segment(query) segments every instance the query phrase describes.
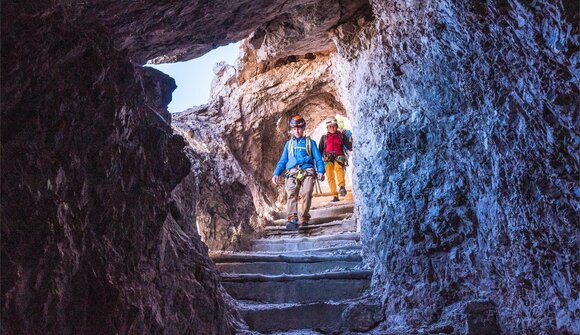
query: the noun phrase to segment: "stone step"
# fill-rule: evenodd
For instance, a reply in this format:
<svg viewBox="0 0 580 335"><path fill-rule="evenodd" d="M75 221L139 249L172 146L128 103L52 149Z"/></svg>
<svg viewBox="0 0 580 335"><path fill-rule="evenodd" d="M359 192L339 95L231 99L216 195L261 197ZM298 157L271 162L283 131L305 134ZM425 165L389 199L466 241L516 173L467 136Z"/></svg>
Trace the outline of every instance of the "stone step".
<svg viewBox="0 0 580 335"><path fill-rule="evenodd" d="M272 335L320 335L329 333L327 332L322 333L311 329L297 329L295 330L284 331L278 332L278 331L271 333L268 334Z"/></svg>
<svg viewBox="0 0 580 335"><path fill-rule="evenodd" d="M354 203L351 199L347 201L331 202L326 204L322 207L312 208L309 213L311 216L311 220L317 218L321 218L338 215L350 213L351 215L354 211ZM287 212L278 212L274 215L276 220L284 220L284 223L287 218Z"/></svg>
<svg viewBox="0 0 580 335"><path fill-rule="evenodd" d="M344 214L354 214L354 201L344 201L342 202L338 202L326 204L325 206L313 209L310 212L311 218L320 218Z"/></svg>
<svg viewBox="0 0 580 335"><path fill-rule="evenodd" d="M347 306L347 302L317 302L306 304L269 304L261 305L247 304L239 303L239 309L246 322L250 329L261 332L268 333L293 335L296 334L321 334L311 329L319 330L323 333L328 333L339 328L342 313Z"/></svg>
<svg viewBox="0 0 580 335"><path fill-rule="evenodd" d="M263 238L252 241L251 251L274 252L303 251L314 249L341 247L356 244L360 241L360 234L355 232L344 232L336 234L310 237L305 236L297 237L271 238Z"/></svg>
<svg viewBox="0 0 580 335"><path fill-rule="evenodd" d="M309 222L310 225L318 225L334 221L343 220L350 218L354 214L351 212L349 213L343 213L334 215L319 217L312 217ZM285 227L288 219L278 219L280 220L271 221L266 224L266 228L275 227Z"/></svg>
<svg viewBox="0 0 580 335"><path fill-rule="evenodd" d="M306 226L300 226L299 229L301 231L306 231L313 230L319 228L329 227L338 225L342 225L342 220L334 220L334 221L316 224L310 224ZM272 232L282 231L287 232L293 232L287 230L285 225L280 225L276 226L265 226L264 231L269 233Z"/></svg>
<svg viewBox="0 0 580 335"><path fill-rule="evenodd" d="M360 261L362 258L360 253L337 253L335 248L331 248L327 249L318 249L317 254L300 254L270 253L240 252L213 252L209 254L215 263L240 263L263 262L277 262L296 263L321 262L341 260L342 261Z"/></svg>
<svg viewBox="0 0 580 335"><path fill-rule="evenodd" d="M264 235L269 237L272 236L276 237L277 236L312 236L329 235L344 232L356 232L356 222L353 220L343 220L341 221L336 221L315 225L309 225L304 227L300 227L299 230L287 230L286 227L266 227L264 231Z"/></svg>
<svg viewBox="0 0 580 335"><path fill-rule="evenodd" d="M356 226L353 222L352 224L348 225L335 224L321 227L315 227L306 229L294 230L289 230L283 229L275 230L264 232L264 236L268 239L292 238L307 237L317 237L325 235L340 234L338 233L356 232Z"/></svg>
<svg viewBox="0 0 580 335"><path fill-rule="evenodd" d="M362 257L360 255L350 255L311 256L291 256L245 255L242 257L232 257L228 258L214 259L218 269L222 274L244 274L255 273L271 275L292 274L310 274L342 270L353 269L362 263Z"/></svg>
<svg viewBox="0 0 580 335"><path fill-rule="evenodd" d="M297 275L272 275L250 274L222 274L222 285L231 296L239 300L247 300L265 303L305 303L335 300L353 299L360 296L369 288L372 271L368 270L351 270L347 271Z"/></svg>
<svg viewBox="0 0 580 335"><path fill-rule="evenodd" d="M271 252L264 252L270 254L280 254L280 253L291 256L292 255L325 255L330 253L333 254L362 254L362 246L358 243L351 244L347 244L339 246L331 247L326 247L302 250L291 251Z"/></svg>
<svg viewBox="0 0 580 335"><path fill-rule="evenodd" d="M339 255L343 255L360 256L362 248L360 244L353 244L351 245L347 245L335 247L322 248L305 250L269 252L267 251L241 251L237 252L229 251L210 251L209 253L210 257L217 263L224 262L235 262L236 259L248 257L261 257L273 259L280 257L333 257Z"/></svg>

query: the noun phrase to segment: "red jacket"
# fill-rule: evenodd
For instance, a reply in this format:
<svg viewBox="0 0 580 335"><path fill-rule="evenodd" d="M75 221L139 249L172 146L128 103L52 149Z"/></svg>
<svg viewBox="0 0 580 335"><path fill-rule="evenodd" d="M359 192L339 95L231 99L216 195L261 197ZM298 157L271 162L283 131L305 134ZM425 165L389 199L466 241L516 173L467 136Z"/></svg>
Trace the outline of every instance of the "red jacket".
<svg viewBox="0 0 580 335"><path fill-rule="evenodd" d="M352 150L352 145L341 132L337 132L333 134L328 133L322 136L319 142L319 149L322 155L326 155L332 152L336 155L342 155L344 154L343 150L343 146L347 148L348 150Z"/></svg>

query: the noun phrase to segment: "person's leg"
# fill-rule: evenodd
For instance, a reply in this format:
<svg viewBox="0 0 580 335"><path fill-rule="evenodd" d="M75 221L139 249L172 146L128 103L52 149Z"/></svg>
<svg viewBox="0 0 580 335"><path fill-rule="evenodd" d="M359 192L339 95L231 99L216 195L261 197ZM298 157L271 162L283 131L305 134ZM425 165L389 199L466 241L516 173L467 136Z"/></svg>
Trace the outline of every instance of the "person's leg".
<svg viewBox="0 0 580 335"><path fill-rule="evenodd" d="M285 188L287 195L287 204L286 206L287 216L290 222L291 217L298 214L298 193L299 189L298 184L295 178L287 178L285 182Z"/></svg>
<svg viewBox="0 0 580 335"><path fill-rule="evenodd" d="M338 194L335 177L335 170L334 166L339 164L337 164L332 162L327 162L325 166L326 177L329 185L331 195L336 196L334 197L338 196Z"/></svg>
<svg viewBox="0 0 580 335"><path fill-rule="evenodd" d="M341 196L345 196L346 195L345 182L345 170L343 166L337 163L334 164L335 172L338 182L339 191Z"/></svg>
<svg viewBox="0 0 580 335"><path fill-rule="evenodd" d="M311 205L312 196L314 188L315 176L307 176L304 180L301 187L300 191L301 201L300 199L301 205L301 223L305 223L309 222L310 218L309 212ZM308 172L309 174L313 174L317 173L313 170Z"/></svg>

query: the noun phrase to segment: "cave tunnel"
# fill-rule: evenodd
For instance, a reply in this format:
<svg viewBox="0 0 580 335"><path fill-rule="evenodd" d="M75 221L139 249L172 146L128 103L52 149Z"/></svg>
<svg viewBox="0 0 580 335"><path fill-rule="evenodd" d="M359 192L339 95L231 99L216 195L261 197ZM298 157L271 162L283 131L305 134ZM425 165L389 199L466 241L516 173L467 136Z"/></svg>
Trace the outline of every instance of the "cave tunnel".
<svg viewBox="0 0 580 335"><path fill-rule="evenodd" d="M246 334L287 332L306 334L580 334L578 235L579 179L579 1L455 1L366 0L147 2L5 1L1 3L1 334ZM330 115L347 116L356 135L351 165L353 201L313 208L322 217L335 215L340 224L319 223L339 239L268 228L280 219L280 195L269 179L287 137L288 118L300 113L313 128ZM171 115L166 110L176 83L167 75L143 66L146 62L163 63L192 59L234 41L243 41L239 66L218 65L209 103ZM241 262L246 273L227 273ZM262 274L274 264L278 273ZM264 241L273 232L277 239Z"/></svg>

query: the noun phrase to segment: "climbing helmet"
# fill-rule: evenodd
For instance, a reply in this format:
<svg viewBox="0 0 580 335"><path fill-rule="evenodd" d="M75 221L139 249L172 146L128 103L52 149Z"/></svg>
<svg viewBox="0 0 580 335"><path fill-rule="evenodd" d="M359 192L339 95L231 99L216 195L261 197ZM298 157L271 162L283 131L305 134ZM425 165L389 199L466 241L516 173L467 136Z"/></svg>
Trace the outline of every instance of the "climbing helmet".
<svg viewBox="0 0 580 335"><path fill-rule="evenodd" d="M337 126L338 124L338 123L335 117L328 117L325 121L325 123L327 127L332 125Z"/></svg>
<svg viewBox="0 0 580 335"><path fill-rule="evenodd" d="M293 117L292 117L290 121L290 128L304 128L306 124L305 120L301 117L302 116L297 115Z"/></svg>

